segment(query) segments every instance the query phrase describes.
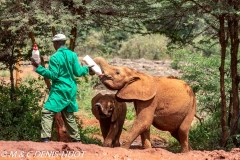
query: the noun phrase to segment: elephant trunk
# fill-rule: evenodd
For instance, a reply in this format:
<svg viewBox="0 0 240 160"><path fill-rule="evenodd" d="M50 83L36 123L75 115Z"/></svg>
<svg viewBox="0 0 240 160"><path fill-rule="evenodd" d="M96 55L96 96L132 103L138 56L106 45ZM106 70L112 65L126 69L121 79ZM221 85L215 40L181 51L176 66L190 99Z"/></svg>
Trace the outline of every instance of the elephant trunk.
<svg viewBox="0 0 240 160"><path fill-rule="evenodd" d="M100 66L98 67L100 67L102 71L105 70L103 69L109 66L109 65L105 59L101 57L97 57L93 59L96 64Z"/></svg>
<svg viewBox="0 0 240 160"><path fill-rule="evenodd" d="M98 110L102 111L102 105L99 103L97 103L96 102L95 107L99 109Z"/></svg>
<svg viewBox="0 0 240 160"><path fill-rule="evenodd" d="M107 118L111 116L112 115L109 115L105 109L103 107L101 103L96 103L95 106L95 108L96 106L99 112L99 116L104 119L105 118Z"/></svg>

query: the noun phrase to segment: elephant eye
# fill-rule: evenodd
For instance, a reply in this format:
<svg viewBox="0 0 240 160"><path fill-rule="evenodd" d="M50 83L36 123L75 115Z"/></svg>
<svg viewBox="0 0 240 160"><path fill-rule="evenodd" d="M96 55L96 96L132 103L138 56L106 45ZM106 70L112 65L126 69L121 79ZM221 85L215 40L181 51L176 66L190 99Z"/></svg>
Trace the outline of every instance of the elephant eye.
<svg viewBox="0 0 240 160"><path fill-rule="evenodd" d="M121 74L120 73L117 69L115 73L117 74Z"/></svg>
<svg viewBox="0 0 240 160"><path fill-rule="evenodd" d="M113 110L113 106L110 106L109 110Z"/></svg>

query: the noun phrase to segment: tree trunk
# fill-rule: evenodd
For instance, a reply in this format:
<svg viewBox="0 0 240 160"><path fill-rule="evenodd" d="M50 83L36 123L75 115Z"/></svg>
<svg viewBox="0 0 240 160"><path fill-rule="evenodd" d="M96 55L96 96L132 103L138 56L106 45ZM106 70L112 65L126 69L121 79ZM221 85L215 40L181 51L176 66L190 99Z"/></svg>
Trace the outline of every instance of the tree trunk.
<svg viewBox="0 0 240 160"><path fill-rule="evenodd" d="M13 67L13 63L10 59L9 65L10 79L11 90L10 94L10 98L12 102L15 101L15 97L14 99L15 95L15 90L14 86L15 88L14 83L14 72L13 74L14 68Z"/></svg>
<svg viewBox="0 0 240 160"><path fill-rule="evenodd" d="M70 50L74 51L76 41L77 33L77 28L75 27L73 27L71 31L70 43L69 48Z"/></svg>
<svg viewBox="0 0 240 160"><path fill-rule="evenodd" d="M226 33L224 27L224 16L220 16L222 17L219 17L220 30L219 31L219 40L221 47L221 66L219 67L220 73L220 85L221 103L221 110L222 112L221 117L222 135L221 142L223 147L224 146L225 146L228 134L227 128L226 113L227 115L226 104L226 97L225 90L224 79L225 71L224 73L225 67L225 63L226 51L227 43L228 39L226 38L225 33Z"/></svg>
<svg viewBox="0 0 240 160"><path fill-rule="evenodd" d="M238 88L238 83L239 85L237 69L238 57L238 49L239 45L238 30L239 29L237 17L238 16L232 15L233 16L229 18L228 23L228 27L229 31L231 48L230 47L231 61L231 70L232 88L232 119L230 120L230 124L231 130L230 135L234 135L238 128L238 125L234 125L236 124L239 113L239 107Z"/></svg>
<svg viewBox="0 0 240 160"><path fill-rule="evenodd" d="M20 72L21 68L20 63L20 58L18 58L16 65L16 71L15 76L16 74L15 79L16 77L15 86L18 87L19 87L21 82L19 81L21 81Z"/></svg>

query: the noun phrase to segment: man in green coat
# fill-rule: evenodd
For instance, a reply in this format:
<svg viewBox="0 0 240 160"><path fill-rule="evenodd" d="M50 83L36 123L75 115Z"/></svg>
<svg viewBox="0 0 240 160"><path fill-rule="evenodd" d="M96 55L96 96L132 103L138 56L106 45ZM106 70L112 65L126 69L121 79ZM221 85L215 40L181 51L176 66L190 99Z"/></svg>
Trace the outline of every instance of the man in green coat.
<svg viewBox="0 0 240 160"><path fill-rule="evenodd" d="M50 140L52 128L53 120L56 113L61 112L63 117L64 122L66 126L68 133L72 139L73 142L77 142L80 141L80 137L74 115L74 112L78 112L78 105L76 101L77 86L75 76L80 77L85 75L89 73L89 66L80 66L78 59L77 54L68 49L65 45L66 40L66 36L62 34L58 34L53 37L53 44L56 51L50 58L49 63L49 68L47 69L37 63L32 58L32 65L36 67L36 72L46 78L52 80L52 83L50 91L49 96L42 110L42 117L41 124L42 128L41 133L41 137L43 142L49 142Z"/></svg>

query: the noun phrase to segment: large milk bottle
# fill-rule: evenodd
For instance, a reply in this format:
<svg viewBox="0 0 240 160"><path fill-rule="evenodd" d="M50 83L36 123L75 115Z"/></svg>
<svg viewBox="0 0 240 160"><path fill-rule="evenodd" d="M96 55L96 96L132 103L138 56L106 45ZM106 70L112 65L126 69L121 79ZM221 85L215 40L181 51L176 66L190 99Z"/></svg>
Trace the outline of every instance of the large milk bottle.
<svg viewBox="0 0 240 160"><path fill-rule="evenodd" d="M34 44L33 50L32 53L32 58L36 61L34 62L40 63L41 61L40 56L40 52L39 52L37 44ZM36 71L36 67L33 66L33 71Z"/></svg>
<svg viewBox="0 0 240 160"><path fill-rule="evenodd" d="M90 57L91 56L86 55L83 59L87 64L88 66L92 66L93 64L93 67L91 68L97 75L101 76L102 74L102 72L100 68Z"/></svg>

